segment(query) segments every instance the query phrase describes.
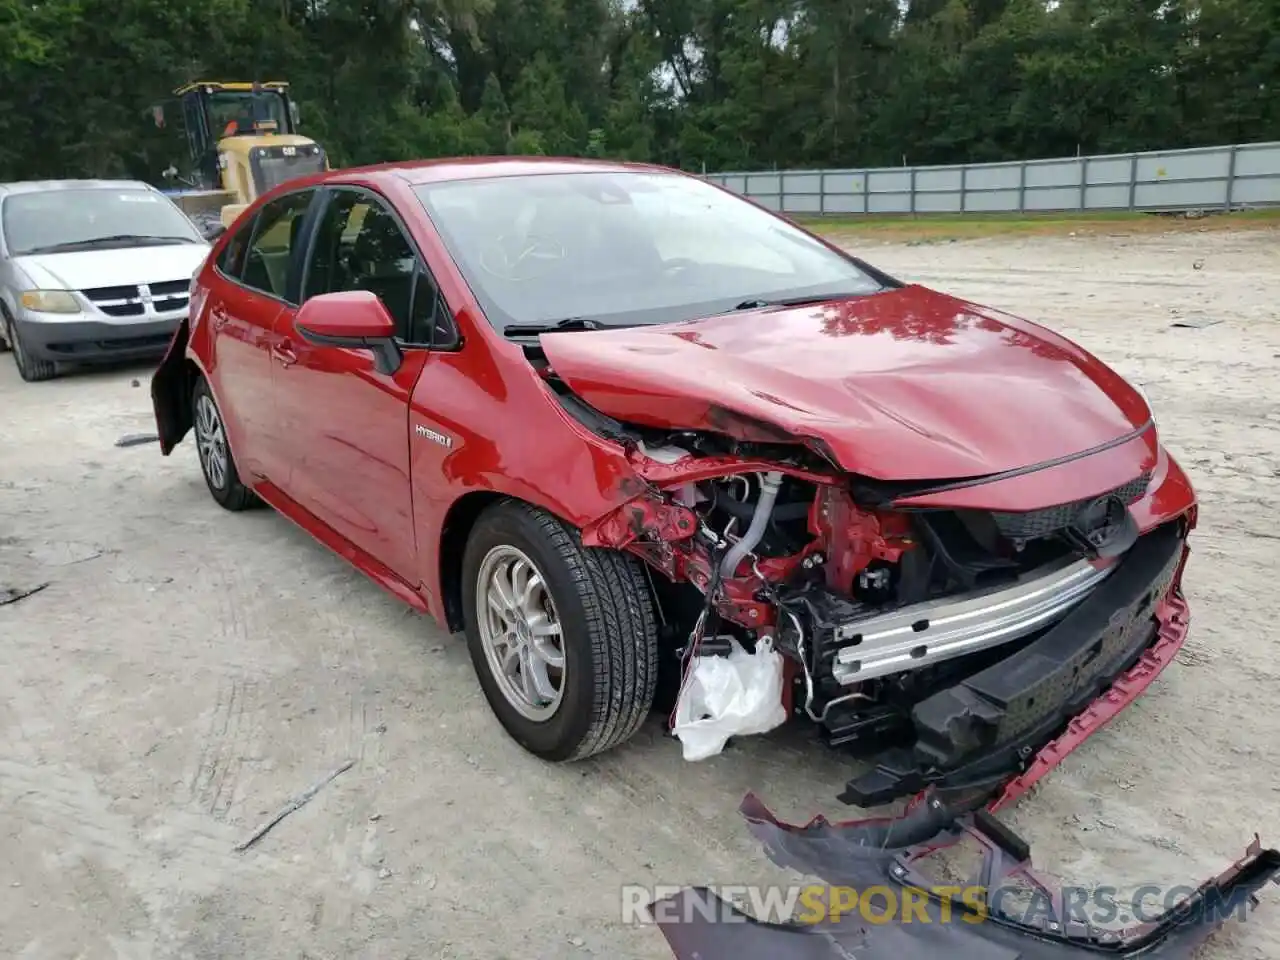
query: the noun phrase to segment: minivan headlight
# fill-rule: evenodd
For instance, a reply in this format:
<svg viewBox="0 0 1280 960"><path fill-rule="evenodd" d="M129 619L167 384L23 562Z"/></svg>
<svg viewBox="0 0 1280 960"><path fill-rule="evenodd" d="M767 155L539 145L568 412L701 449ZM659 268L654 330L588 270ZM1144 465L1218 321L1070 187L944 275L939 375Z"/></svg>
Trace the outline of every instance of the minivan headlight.
<svg viewBox="0 0 1280 960"><path fill-rule="evenodd" d="M72 293L64 290L29 290L21 294L21 304L26 309L38 312L53 313L81 313L81 306Z"/></svg>

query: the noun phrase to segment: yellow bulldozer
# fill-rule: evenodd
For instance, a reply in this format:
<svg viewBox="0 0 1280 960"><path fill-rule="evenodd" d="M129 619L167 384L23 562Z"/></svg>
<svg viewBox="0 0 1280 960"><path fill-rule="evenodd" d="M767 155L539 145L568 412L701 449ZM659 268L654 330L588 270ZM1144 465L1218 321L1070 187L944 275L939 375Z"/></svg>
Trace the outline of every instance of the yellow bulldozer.
<svg viewBox="0 0 1280 960"><path fill-rule="evenodd" d="M192 164L191 173L184 178L173 165L165 173L165 179L186 185L187 189L170 189L169 196L210 235L228 227L245 207L261 195L288 180L328 169L326 152L312 140L298 134L299 113L286 82L231 82L197 81L174 90ZM166 126L163 106L153 109L157 125Z"/></svg>

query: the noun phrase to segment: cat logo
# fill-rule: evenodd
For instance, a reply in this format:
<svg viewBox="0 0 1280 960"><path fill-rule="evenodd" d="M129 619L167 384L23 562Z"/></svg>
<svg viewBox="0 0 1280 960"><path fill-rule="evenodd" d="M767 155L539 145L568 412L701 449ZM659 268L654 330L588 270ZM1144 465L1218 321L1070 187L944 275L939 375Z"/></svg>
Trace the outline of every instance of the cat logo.
<svg viewBox="0 0 1280 960"><path fill-rule="evenodd" d="M419 424L415 428L417 435L423 437L441 445L447 449L451 449L453 442L452 438L444 434L435 431L423 425Z"/></svg>

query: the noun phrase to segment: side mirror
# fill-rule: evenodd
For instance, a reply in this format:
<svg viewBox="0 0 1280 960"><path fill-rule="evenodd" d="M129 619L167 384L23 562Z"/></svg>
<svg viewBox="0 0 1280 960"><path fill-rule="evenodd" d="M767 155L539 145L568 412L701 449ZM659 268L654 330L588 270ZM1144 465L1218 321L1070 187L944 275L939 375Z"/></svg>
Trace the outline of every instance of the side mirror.
<svg viewBox="0 0 1280 960"><path fill-rule="evenodd" d="M295 319L295 326L301 338L314 345L372 350L376 371L390 377L401 365L402 355L395 338L395 322L380 299L369 291L355 290L319 295L308 299L299 309Z"/></svg>
<svg viewBox="0 0 1280 960"><path fill-rule="evenodd" d="M225 233L227 229L225 225L220 222L214 221L207 221L200 224L200 231L205 240L212 243Z"/></svg>

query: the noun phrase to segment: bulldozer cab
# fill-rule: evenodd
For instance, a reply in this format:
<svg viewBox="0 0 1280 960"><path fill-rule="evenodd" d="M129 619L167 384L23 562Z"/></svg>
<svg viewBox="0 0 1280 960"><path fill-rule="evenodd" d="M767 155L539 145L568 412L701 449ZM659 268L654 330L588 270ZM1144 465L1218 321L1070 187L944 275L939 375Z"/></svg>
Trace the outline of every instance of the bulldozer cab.
<svg viewBox="0 0 1280 960"><path fill-rule="evenodd" d="M227 226L242 209L262 194L291 179L327 169L327 157L319 145L297 133L298 113L296 105L289 96L287 83L194 82L176 90L197 185L206 190L223 190L229 195L220 220Z"/></svg>

